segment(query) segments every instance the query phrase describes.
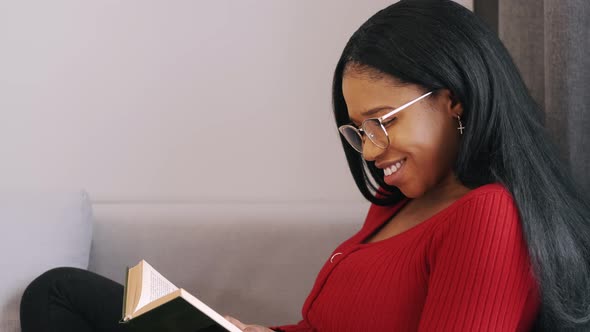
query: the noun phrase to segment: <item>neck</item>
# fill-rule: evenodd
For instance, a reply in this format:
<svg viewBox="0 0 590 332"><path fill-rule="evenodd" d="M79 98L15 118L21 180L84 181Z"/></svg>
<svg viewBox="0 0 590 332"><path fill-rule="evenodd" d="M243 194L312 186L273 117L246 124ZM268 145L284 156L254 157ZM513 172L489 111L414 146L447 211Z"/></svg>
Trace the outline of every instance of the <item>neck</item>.
<svg viewBox="0 0 590 332"><path fill-rule="evenodd" d="M448 176L443 179L439 184L427 192L423 195L414 199L414 203L418 205L431 205L443 202L454 201L470 191L470 189L464 186L458 179L452 171Z"/></svg>

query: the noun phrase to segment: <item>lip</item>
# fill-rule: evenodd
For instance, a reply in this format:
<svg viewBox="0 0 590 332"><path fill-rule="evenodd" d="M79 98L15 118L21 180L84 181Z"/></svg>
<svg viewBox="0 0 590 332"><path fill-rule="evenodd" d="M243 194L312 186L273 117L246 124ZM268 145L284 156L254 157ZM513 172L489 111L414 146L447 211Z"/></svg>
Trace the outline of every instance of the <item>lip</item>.
<svg viewBox="0 0 590 332"><path fill-rule="evenodd" d="M407 160L402 164L401 168L394 173L390 175L384 175L384 182L392 186L398 186L403 176ZM386 164L388 165L384 167L388 167L406 158L402 158L392 163Z"/></svg>
<svg viewBox="0 0 590 332"><path fill-rule="evenodd" d="M403 160L407 158L405 157L401 158L400 158L392 162L386 163L382 163L374 165L376 166L376 167L384 170L384 169L389 167L397 163L397 162L401 162Z"/></svg>

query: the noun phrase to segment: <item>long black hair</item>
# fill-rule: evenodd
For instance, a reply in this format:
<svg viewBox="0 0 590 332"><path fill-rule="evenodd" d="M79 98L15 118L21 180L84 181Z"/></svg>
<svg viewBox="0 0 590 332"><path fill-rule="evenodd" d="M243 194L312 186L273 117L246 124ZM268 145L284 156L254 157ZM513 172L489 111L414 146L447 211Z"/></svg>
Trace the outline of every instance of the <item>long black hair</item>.
<svg viewBox="0 0 590 332"><path fill-rule="evenodd" d="M566 163L544 127L542 109L532 98L508 52L497 36L469 10L449 0L402 0L376 13L355 32L346 45L335 70L333 85L333 108L337 127L350 122L342 90L343 74L352 66L391 76L403 84L415 84L427 90L449 89L463 106L462 120L468 129L462 135L454 172L465 186L473 188L490 183L500 183L511 193L518 208L535 275L540 285L542 305L534 328L539 331L567 331L590 330L590 207L585 193L577 186ZM348 164L357 186L365 198L377 205L393 205L405 197L400 190L383 182L382 171L376 168L373 162L367 162L341 137Z"/></svg>

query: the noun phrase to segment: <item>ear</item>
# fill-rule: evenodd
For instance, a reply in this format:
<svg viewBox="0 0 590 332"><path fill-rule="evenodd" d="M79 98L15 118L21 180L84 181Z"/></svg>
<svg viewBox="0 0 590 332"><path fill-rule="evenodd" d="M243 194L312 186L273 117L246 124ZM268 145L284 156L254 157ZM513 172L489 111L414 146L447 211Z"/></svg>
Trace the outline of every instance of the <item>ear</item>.
<svg viewBox="0 0 590 332"><path fill-rule="evenodd" d="M455 118L463 115L463 108L462 104L459 100L451 91L447 89L443 89L441 92L441 97L444 102L445 109L451 117Z"/></svg>

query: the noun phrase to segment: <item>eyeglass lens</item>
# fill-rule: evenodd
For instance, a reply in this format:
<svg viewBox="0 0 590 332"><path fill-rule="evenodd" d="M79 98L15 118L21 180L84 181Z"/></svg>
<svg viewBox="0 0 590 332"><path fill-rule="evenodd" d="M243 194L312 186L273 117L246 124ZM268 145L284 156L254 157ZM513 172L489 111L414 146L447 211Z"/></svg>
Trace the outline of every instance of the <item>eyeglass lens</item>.
<svg viewBox="0 0 590 332"><path fill-rule="evenodd" d="M369 139L378 147L383 149L387 148L389 144L389 140L386 131L378 120L370 119L363 123L363 130ZM352 147L359 152L363 152L362 151L363 142L361 134L355 127L351 126L343 126L340 131L345 138Z"/></svg>

